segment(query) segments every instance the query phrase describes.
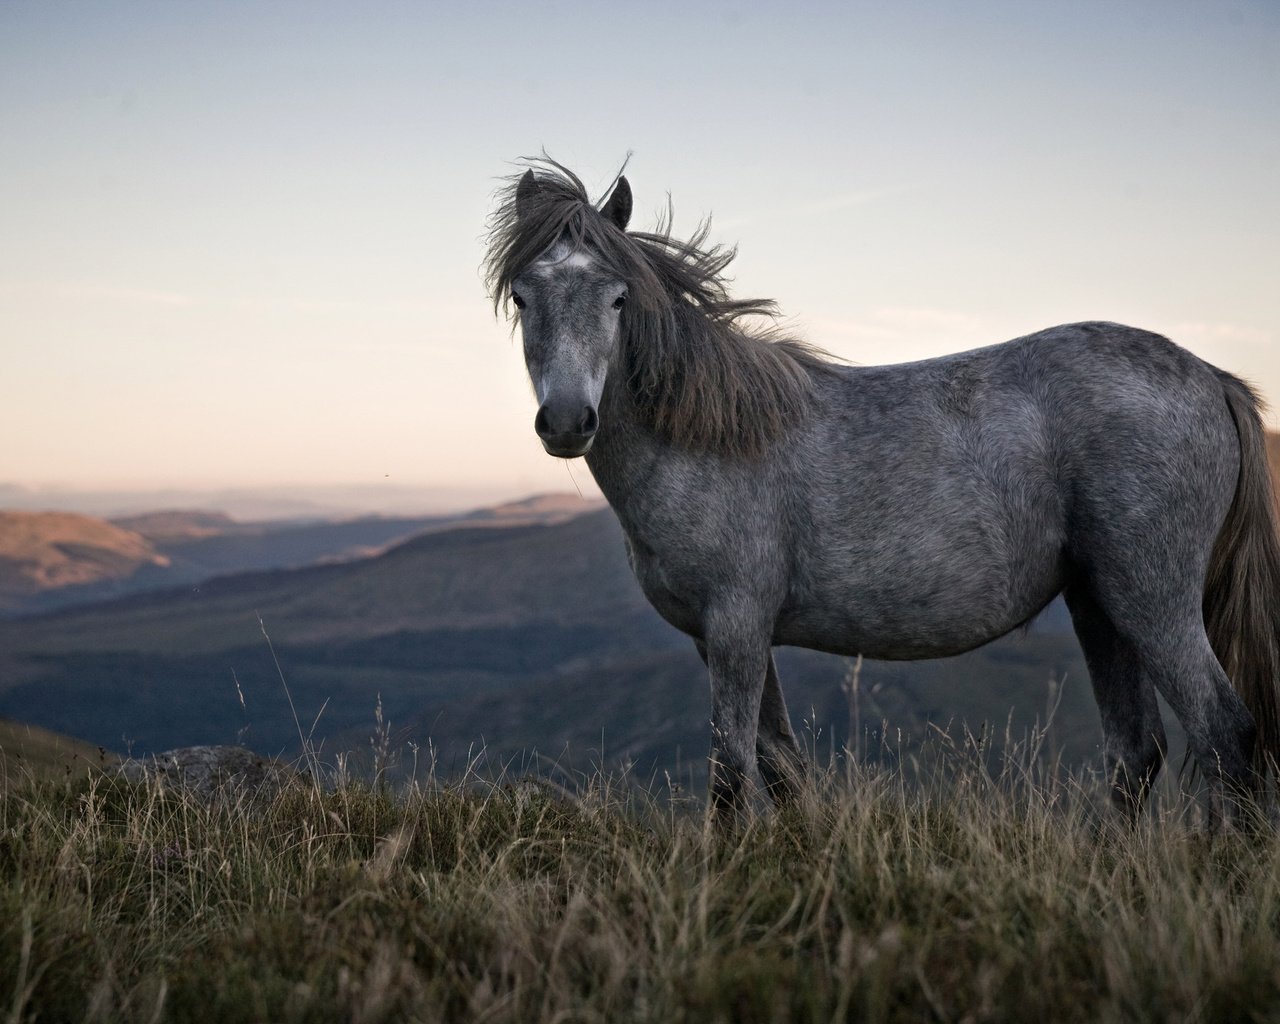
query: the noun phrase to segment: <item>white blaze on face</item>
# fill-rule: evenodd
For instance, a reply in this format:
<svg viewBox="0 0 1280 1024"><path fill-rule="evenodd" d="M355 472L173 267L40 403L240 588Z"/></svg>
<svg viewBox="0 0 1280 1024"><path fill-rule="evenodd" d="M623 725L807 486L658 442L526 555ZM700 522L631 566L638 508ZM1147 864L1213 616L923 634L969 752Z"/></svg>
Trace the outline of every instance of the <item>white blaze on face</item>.
<svg viewBox="0 0 1280 1024"><path fill-rule="evenodd" d="M543 276L551 276L564 269L586 270L595 265L592 257L585 251L571 247L568 242L561 242L552 248L545 257L534 264L533 269Z"/></svg>
<svg viewBox="0 0 1280 1024"><path fill-rule="evenodd" d="M579 250L571 253L563 259L562 263L565 267L584 270L590 268L593 264L592 258L586 253Z"/></svg>
<svg viewBox="0 0 1280 1024"><path fill-rule="evenodd" d="M557 345L557 357L552 367L533 383L539 403L544 403L556 384L561 381L585 381L587 395L593 405L598 403L603 389L607 367L592 368L584 352L577 351L572 344ZM531 268L541 276L550 278L569 270L588 270L595 264L592 256L583 250L574 248L567 242L560 242Z"/></svg>

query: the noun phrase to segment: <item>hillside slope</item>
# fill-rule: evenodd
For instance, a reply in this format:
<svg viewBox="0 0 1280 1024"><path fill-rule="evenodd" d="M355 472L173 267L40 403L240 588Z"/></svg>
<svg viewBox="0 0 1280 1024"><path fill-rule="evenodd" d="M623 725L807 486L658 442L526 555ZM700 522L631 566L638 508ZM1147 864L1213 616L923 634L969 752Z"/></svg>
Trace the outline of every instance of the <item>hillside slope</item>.
<svg viewBox="0 0 1280 1024"><path fill-rule="evenodd" d="M328 752L368 748L379 703L392 748L415 743L457 768L483 744L499 762L536 750L571 767L624 760L642 772L703 768L709 708L705 671L687 641L649 609L628 569L618 525L609 511L492 529L491 523L520 522L520 513L478 514L475 525L442 524L376 556L294 570L247 573L0 625L0 711L118 748L144 752L188 743L244 740L265 754L299 749L300 730ZM817 749L838 749L853 734L872 753L948 723L1018 735L1061 697L1050 742L1077 763L1096 758L1100 735L1085 668L1060 602L1039 625L958 658L916 663L865 663L856 707L840 689L851 663L806 651L781 651L779 661L794 723ZM1280 439L1268 438L1273 459L1280 459Z"/></svg>
<svg viewBox="0 0 1280 1024"><path fill-rule="evenodd" d="M499 526L560 522L598 505L572 495L552 494L461 513L407 517L365 516L333 520L241 522L219 512L171 510L124 517L108 521L61 513L0 512L0 614L12 616L37 613L186 584L198 584L213 577L247 571L292 568L366 557L412 536L465 523Z"/></svg>
<svg viewBox="0 0 1280 1024"><path fill-rule="evenodd" d="M216 511L190 510L162 510L154 512L111 518L111 522L118 526L134 531L154 542L181 541L253 530L252 524L240 523L227 514Z"/></svg>
<svg viewBox="0 0 1280 1024"><path fill-rule="evenodd" d="M607 509L551 525L453 529L422 535L373 558L300 570L231 576L185 590L143 595L0 626L0 711L84 736L119 750L125 743L142 752L188 743L244 740L266 754L299 747L286 684L305 731L329 750L368 749L379 699L395 746L413 741L456 768L483 742L499 761L536 749L571 766L626 759L645 771L704 767L709 703L705 671L687 639L661 621L647 604L628 569L619 526ZM1068 677L1061 741L1079 758L1091 754L1097 726L1074 639L1051 632L1011 638L958 659L914 664L869 663L863 668L860 724L854 726L840 686L849 662L808 652L783 651L780 660L793 716L812 744L840 746L851 731L870 730L872 743L919 734L931 722L1004 723L1014 707L1019 730L1043 712L1050 678Z"/></svg>
<svg viewBox="0 0 1280 1024"><path fill-rule="evenodd" d="M35 595L51 590L81 587L126 579L145 567L166 568L170 561L145 538L132 530L93 517L61 512L0 511L0 611L16 609Z"/></svg>
<svg viewBox="0 0 1280 1024"><path fill-rule="evenodd" d="M0 770L6 784L18 784L30 780L60 780L85 774L94 769L109 766L118 760L115 755L94 745L29 724L0 718Z"/></svg>

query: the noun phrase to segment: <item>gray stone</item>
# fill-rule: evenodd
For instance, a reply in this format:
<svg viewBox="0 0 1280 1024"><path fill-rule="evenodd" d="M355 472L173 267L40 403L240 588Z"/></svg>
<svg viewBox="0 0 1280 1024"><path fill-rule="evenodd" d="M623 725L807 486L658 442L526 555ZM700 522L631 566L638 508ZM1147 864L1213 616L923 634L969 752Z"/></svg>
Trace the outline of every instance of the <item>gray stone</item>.
<svg viewBox="0 0 1280 1024"><path fill-rule="evenodd" d="M167 785L187 791L203 799L269 798L287 787L304 781L304 776L288 765L259 755L243 747L231 746L195 746L171 750L145 758L123 761L115 770L118 775L134 783L160 780Z"/></svg>

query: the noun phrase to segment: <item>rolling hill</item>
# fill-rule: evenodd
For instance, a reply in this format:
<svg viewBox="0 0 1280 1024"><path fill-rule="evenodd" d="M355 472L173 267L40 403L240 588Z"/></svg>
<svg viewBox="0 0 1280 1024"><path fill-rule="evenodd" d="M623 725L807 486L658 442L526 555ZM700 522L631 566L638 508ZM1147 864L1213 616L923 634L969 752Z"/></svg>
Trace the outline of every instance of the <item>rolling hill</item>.
<svg viewBox="0 0 1280 1024"><path fill-rule="evenodd" d="M496 763L538 751L571 767L626 761L641 771L703 771L709 710L705 672L689 641L655 616L630 575L618 525L605 509L548 524L440 529L414 538L376 556L297 570L249 573L0 624L0 712L115 748L143 753L178 745L243 740L262 753L298 750L300 742L289 697L305 732L327 752L369 749L379 700L397 750L412 742L432 751L446 769L459 767L482 744ZM1097 741L1097 719L1074 638L1050 628L1015 636L960 658L928 663L867 663L863 669L858 732L869 731L873 747L954 719L1003 727L1013 708L1015 732L1044 712L1051 678L1067 680L1057 736L1072 757L1087 758ZM779 662L796 726L821 750L844 743L852 717L840 687L850 662L805 651L782 651Z"/></svg>
<svg viewBox="0 0 1280 1024"><path fill-rule="evenodd" d="M445 520L365 520L265 528L210 517L152 516L123 521L144 575L163 571L156 559L201 567L184 587L148 591L0 624L0 714L83 737L112 749L143 753L186 744L243 740L261 753L297 752L304 733L327 755L369 749L378 704L395 750L414 744L455 770L483 746L492 762L539 755L575 768L626 762L640 772L703 772L709 708L705 671L688 642L649 609L628 570L618 525L608 510L579 514L580 502L546 498ZM1062 605L1057 601L1033 627L963 656L942 661L864 664L856 708L841 690L850 662L805 651L781 650L779 660L794 724L818 750L838 749L853 734L874 754L951 722L1018 735L1059 699L1051 741L1074 763L1096 760L1100 733L1086 672ZM256 566L257 571L202 578L224 565ZM1267 438L1274 468L1280 461L1280 437ZM362 556L360 544L390 546ZM416 534L396 544L399 529ZM283 569L309 559L324 563Z"/></svg>
<svg viewBox="0 0 1280 1024"><path fill-rule="evenodd" d="M99 747L25 723L0 718L0 789L34 780L58 780L73 776L81 776L95 769L105 768L119 761L114 754Z"/></svg>
<svg viewBox="0 0 1280 1024"><path fill-rule="evenodd" d="M402 517L368 516L335 520L240 522L220 512L171 510L104 520L58 512L0 512L0 613L11 616L35 613L146 591L198 583L212 577L246 571L297 567L368 556L418 533L464 523L499 525L558 521L586 507L580 498L563 495L544 495L496 507L447 515Z"/></svg>
<svg viewBox="0 0 1280 1024"><path fill-rule="evenodd" d="M19 609L45 592L80 590L98 585L119 583L145 569L168 569L169 561L149 540L134 531L105 521L73 513L0 511L0 611Z"/></svg>

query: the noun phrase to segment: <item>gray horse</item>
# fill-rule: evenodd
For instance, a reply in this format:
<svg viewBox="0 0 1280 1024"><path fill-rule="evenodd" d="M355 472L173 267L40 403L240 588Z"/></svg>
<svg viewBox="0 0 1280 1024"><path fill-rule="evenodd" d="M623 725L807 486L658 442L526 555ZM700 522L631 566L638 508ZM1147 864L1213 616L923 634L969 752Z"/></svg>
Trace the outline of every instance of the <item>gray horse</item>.
<svg viewBox="0 0 1280 1024"><path fill-rule="evenodd" d="M863 367L840 364L772 327L773 303L730 298L723 275L735 252L708 244L705 224L688 242L671 237L669 216L653 233L627 232L633 197L623 176L598 208L568 169L547 159L509 183L492 218L486 269L496 311L515 305L538 407L534 427L548 453L565 459L583 456L623 527L634 572L647 598L667 621L693 638L710 674L712 711L711 795L722 816L740 809L753 761L775 802L792 797L805 772L770 649L782 644L882 659L936 658L965 652L1023 625L1063 592L1085 654L1102 721L1113 799L1127 815L1136 815L1164 758L1165 736L1155 696L1161 693L1186 730L1195 759L1211 785L1213 813L1234 815L1280 756L1280 547L1257 399L1246 384L1155 334L1107 322L1060 326L991 347L909 364Z"/></svg>

